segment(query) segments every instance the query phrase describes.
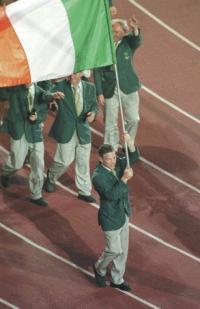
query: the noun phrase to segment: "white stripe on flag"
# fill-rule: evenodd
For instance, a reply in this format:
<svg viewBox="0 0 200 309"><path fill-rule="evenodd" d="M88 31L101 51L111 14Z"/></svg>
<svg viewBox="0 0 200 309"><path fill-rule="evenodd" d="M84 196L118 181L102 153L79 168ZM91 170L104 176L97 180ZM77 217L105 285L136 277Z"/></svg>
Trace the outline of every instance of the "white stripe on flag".
<svg viewBox="0 0 200 309"><path fill-rule="evenodd" d="M57 72L58 77L66 76L72 73L75 65L75 52L70 29L68 17L61 0L21 0L8 6L6 10L9 18L26 54L30 69L30 73L32 82L37 81L39 75L39 80L45 80L53 78L54 73ZM62 63L60 63L59 59L63 59Z"/></svg>

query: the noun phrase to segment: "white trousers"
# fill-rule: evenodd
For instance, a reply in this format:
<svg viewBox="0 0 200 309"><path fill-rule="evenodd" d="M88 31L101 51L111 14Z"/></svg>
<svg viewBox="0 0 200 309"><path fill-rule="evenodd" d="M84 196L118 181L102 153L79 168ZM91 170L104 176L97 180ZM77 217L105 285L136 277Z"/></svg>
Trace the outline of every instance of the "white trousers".
<svg viewBox="0 0 200 309"><path fill-rule="evenodd" d="M53 165L49 169L49 178L51 183L55 183L58 178L65 172L70 164L75 160L75 182L77 187L80 194L86 195L90 195L92 186L91 187L90 168L90 161L91 143L87 144L80 144L77 136L76 131L68 143L62 144L57 144L56 152L54 157L54 161Z"/></svg>
<svg viewBox="0 0 200 309"><path fill-rule="evenodd" d="M126 221L124 225L120 229L113 231L108 231L104 232L105 242L105 248L102 254L98 260L95 265L97 271L101 276L105 276L107 271L108 266L111 262L112 265L111 270L111 278L112 282L116 284L120 284L124 282L124 278L123 278L125 271L126 263L128 254L129 236L129 219L126 215Z"/></svg>
<svg viewBox="0 0 200 309"><path fill-rule="evenodd" d="M29 185L31 193L31 197L34 199L38 199L42 196L42 192L44 177L43 173L44 173L44 142L32 143L28 143L24 134L20 140L15 140L11 138L10 141L11 145L10 148L10 152L6 163L3 168L3 175L8 175L8 176L12 174L16 171L22 168L25 160L28 153L30 154L29 158L31 169L29 176Z"/></svg>
<svg viewBox="0 0 200 309"><path fill-rule="evenodd" d="M111 144L116 152L118 148L119 144L119 134L118 123L119 105L118 92L116 87L113 97L105 100L104 118L105 122L104 137L104 143ZM137 134L138 123L140 119L139 114L139 96L138 91L132 93L127 95L120 91L122 106L124 114L125 128L128 133L133 141L135 142L136 132Z"/></svg>

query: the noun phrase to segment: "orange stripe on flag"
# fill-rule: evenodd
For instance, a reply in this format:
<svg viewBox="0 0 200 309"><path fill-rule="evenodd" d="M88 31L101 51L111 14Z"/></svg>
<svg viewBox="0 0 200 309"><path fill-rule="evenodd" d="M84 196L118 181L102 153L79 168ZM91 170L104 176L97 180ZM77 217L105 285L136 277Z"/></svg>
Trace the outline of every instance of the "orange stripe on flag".
<svg viewBox="0 0 200 309"><path fill-rule="evenodd" d="M29 66L24 50L6 14L6 11L4 7L0 7L0 87L22 84L30 83L31 80Z"/></svg>

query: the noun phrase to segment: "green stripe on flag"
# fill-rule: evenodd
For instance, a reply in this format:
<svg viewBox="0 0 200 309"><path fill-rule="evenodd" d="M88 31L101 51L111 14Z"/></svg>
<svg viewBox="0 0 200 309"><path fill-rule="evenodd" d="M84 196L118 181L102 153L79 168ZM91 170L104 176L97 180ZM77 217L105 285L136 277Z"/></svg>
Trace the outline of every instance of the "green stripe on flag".
<svg viewBox="0 0 200 309"><path fill-rule="evenodd" d="M90 69L116 63L115 57L114 46L110 21L110 14L108 6L107 0L62 0L63 4L65 8L69 19L71 32L72 37L75 49L76 60L75 61L75 67L74 71L77 72L86 69Z"/></svg>

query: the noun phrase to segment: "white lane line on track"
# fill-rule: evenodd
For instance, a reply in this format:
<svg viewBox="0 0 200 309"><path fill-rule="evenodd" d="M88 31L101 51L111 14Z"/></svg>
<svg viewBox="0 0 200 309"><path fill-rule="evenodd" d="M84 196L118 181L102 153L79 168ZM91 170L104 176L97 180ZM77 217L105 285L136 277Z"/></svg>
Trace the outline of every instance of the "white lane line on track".
<svg viewBox="0 0 200 309"><path fill-rule="evenodd" d="M200 258L197 257L181 249L176 247L176 246L170 244L158 237L157 237L141 228L131 223L130 224L131 227L144 235L148 236L149 238L153 239L161 244L162 244L167 247L188 257L194 260L199 263L200 263Z"/></svg>
<svg viewBox="0 0 200 309"><path fill-rule="evenodd" d="M94 278L94 274L81 267L69 261L65 258L44 247L40 245L39 245L33 241L17 232L16 231L1 223L0 222L0 227L3 229L19 238L33 247L37 249L66 264L76 269L89 276ZM155 309L159 309L161 308L149 302L142 298L141 298L134 294L129 292L125 292L120 290L117 290L120 292L143 304L151 308ZM19 309L16 307L10 307L14 309Z"/></svg>
<svg viewBox="0 0 200 309"><path fill-rule="evenodd" d="M174 110L175 110L188 118L197 123L200 124L200 119L194 116L180 108L176 106L176 105L169 101L165 99L159 95L155 92L144 85L142 85L142 89L148 93L153 96L160 101L166 105Z"/></svg>
<svg viewBox="0 0 200 309"><path fill-rule="evenodd" d="M14 305L9 302L4 300L5 299L0 298L0 303L3 304L8 307L14 309L20 309L20 308Z"/></svg>
<svg viewBox="0 0 200 309"><path fill-rule="evenodd" d="M184 181L178 177L168 172L161 168L157 165L141 156L140 155L140 160L142 161L147 165L163 174L167 176L175 181L180 183L186 187L197 193L200 193L200 189L192 185L187 182ZM103 137L103 134L95 129L93 128L91 128L92 132L100 137Z"/></svg>
<svg viewBox="0 0 200 309"><path fill-rule="evenodd" d="M170 32L180 39L186 43L190 46L198 51L200 51L200 46L199 46L188 39L184 36L179 33L171 27L169 26L157 17L151 13L151 12L146 9L136 1L132 0L128 0L128 1L139 9L144 13L147 15L163 27Z"/></svg>
<svg viewBox="0 0 200 309"><path fill-rule="evenodd" d="M170 173L166 171L150 161L141 156L140 159L142 161L147 165L151 167L156 170L172 179L177 182L178 182L188 188L195 192L200 194L200 189L186 182Z"/></svg>

